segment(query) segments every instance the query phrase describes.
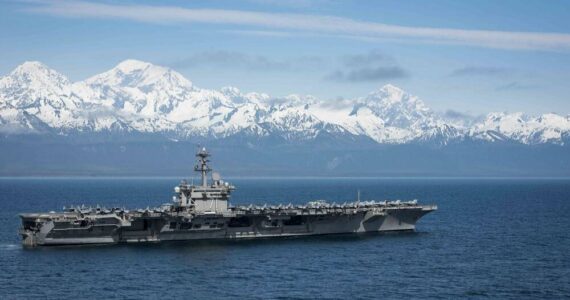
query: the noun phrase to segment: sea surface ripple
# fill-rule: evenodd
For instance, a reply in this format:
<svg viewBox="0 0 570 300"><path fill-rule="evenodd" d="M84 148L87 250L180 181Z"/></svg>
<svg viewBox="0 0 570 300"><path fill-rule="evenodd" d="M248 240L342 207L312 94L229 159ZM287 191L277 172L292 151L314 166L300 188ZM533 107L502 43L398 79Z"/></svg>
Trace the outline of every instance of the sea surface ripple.
<svg viewBox="0 0 570 300"><path fill-rule="evenodd" d="M437 203L439 210L420 219L416 233L348 235L224 242L176 242L157 244L22 249L17 233L19 222L18 213L56 210L74 204L118 206L141 208L157 206L171 199L173 186L179 182L171 178L40 179L36 178L0 178L0 299L41 298L65 299L88 298L125 299L182 297L187 298L318 299L411 298L555 298L570 298L570 180L556 179L234 179L237 188L232 199L234 204L299 203L319 199L340 203L354 200L359 189L363 200L418 200L422 203Z"/></svg>

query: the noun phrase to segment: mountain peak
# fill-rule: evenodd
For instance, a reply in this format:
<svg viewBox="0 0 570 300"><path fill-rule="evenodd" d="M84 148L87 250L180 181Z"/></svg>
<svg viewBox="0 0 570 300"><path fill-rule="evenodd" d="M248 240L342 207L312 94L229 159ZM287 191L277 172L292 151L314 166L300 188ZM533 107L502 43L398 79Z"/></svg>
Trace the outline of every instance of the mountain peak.
<svg viewBox="0 0 570 300"><path fill-rule="evenodd" d="M150 63L134 59L128 59L119 63L119 64L114 68L121 71L124 73L130 73L137 70L143 70L152 67L162 68L163 67L155 66Z"/></svg>
<svg viewBox="0 0 570 300"><path fill-rule="evenodd" d="M47 70L51 69L44 64L38 61L25 61L25 62L15 68L12 73L27 73L34 72L40 70Z"/></svg>
<svg viewBox="0 0 570 300"><path fill-rule="evenodd" d="M68 82L67 78L61 74L54 70L50 68L46 65L38 61L26 61L15 68L10 74L10 75L18 78L23 77L38 79L43 79L41 80L49 79Z"/></svg>
<svg viewBox="0 0 570 300"><path fill-rule="evenodd" d="M73 95L70 81L66 77L38 61L26 61L17 67L7 76L0 79L0 98L7 99L9 104L14 107L20 109L24 108L33 110L37 116L41 115L47 119L59 121L59 116L70 112L68 109L75 109L79 100Z"/></svg>
<svg viewBox="0 0 570 300"><path fill-rule="evenodd" d="M69 80L65 76L50 68L46 65L38 61L26 61L18 66L6 77L1 81L0 86L6 87L10 85L13 89L18 87L25 88L29 88L41 90L51 89L51 88L56 87L60 89L64 86L69 84Z"/></svg>
<svg viewBox="0 0 570 300"><path fill-rule="evenodd" d="M237 87L231 86L225 86L227 87L223 87L219 90L224 94L225 94L229 96L238 96L242 93L241 92Z"/></svg>
<svg viewBox="0 0 570 300"><path fill-rule="evenodd" d="M370 93L365 99L365 103L372 106L390 107L394 106L398 106L407 107L411 109L422 111L428 110L425 104L419 98L408 93L400 88L390 84L387 84L375 91Z"/></svg>
<svg viewBox="0 0 570 300"><path fill-rule="evenodd" d="M485 121L486 119L486 122L500 122L506 120L527 120L528 116L522 112L516 112L512 113L506 112L491 112L486 115Z"/></svg>
<svg viewBox="0 0 570 300"><path fill-rule="evenodd" d="M401 94L405 93L405 91L398 87L394 85L390 84L387 84L380 88L380 91L383 91L387 93L396 94Z"/></svg>
<svg viewBox="0 0 570 300"><path fill-rule="evenodd" d="M388 103L392 103L405 102L409 100L415 100L416 98L411 96L400 88L390 84L386 84L379 89L369 94L367 98L370 101L375 102L379 100Z"/></svg>
<svg viewBox="0 0 570 300"><path fill-rule="evenodd" d="M142 88L146 91L148 86L159 85L166 89L180 87L191 89L193 84L180 74L168 68L151 64L151 63L133 59L128 59L121 62L113 68L105 72L85 80L88 85L104 85Z"/></svg>

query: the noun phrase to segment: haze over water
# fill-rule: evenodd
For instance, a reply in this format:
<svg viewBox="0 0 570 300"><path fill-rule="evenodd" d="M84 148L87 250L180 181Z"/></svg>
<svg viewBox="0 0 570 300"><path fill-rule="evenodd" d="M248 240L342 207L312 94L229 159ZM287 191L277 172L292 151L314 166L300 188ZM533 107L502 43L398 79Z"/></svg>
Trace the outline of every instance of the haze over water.
<svg viewBox="0 0 570 300"><path fill-rule="evenodd" d="M301 203L316 199L326 199L330 202L353 201L359 188L362 200L405 200L418 199L422 203L437 203L439 210L426 216L418 222L417 233L349 235L228 242L191 242L133 245L23 249L16 232L19 226L18 212L61 210L62 206L74 204L121 206L129 208L143 208L168 202L177 179L169 178L139 179L0 179L0 287L2 297L7 299L37 297L62 298L92 297L105 298L129 298L172 297L180 295L196 298L320 298L333 299L386 297L405 299L418 296L436 298L478 297L505 298L557 298L570 297L570 240L568 234L570 230L570 179L244 179L233 180L237 187L232 200L235 205L254 203Z"/></svg>

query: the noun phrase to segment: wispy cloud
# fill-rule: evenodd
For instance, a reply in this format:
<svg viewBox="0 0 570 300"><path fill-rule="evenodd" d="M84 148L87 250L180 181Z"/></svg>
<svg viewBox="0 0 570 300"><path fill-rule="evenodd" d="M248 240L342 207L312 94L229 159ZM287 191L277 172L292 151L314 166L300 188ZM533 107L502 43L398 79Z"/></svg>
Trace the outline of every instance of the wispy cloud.
<svg viewBox="0 0 570 300"><path fill-rule="evenodd" d="M522 90L526 90L535 89L539 86L527 84L516 81L514 81L496 87L497 92L498 91L503 91Z"/></svg>
<svg viewBox="0 0 570 300"><path fill-rule="evenodd" d="M462 68L456 69L451 72L450 76L455 77L459 76L463 77L476 76L500 76L507 75L511 74L513 70L505 68L496 67L476 66L469 66Z"/></svg>
<svg viewBox="0 0 570 300"><path fill-rule="evenodd" d="M408 73L403 69L399 67L395 66L389 67L361 68L360 69L352 70L344 72L345 71L336 71L326 76L326 79L338 81L361 82L403 78L408 77Z"/></svg>
<svg viewBox="0 0 570 300"><path fill-rule="evenodd" d="M279 69L281 70L290 68L289 62L273 60L261 55L257 56L238 52L218 50L219 51L213 51L197 53L170 63L167 65L181 69L190 68L198 66L207 65L230 67L259 70L259 69L268 70Z"/></svg>
<svg viewBox="0 0 570 300"><path fill-rule="evenodd" d="M528 79L533 77L533 74L520 70L502 67L486 66L466 66L468 67L459 68L452 71L449 75L451 77L462 77L470 79L478 79L473 82L481 82L482 79L493 80L491 81L496 84L497 79L507 83L504 83L490 88L499 91L526 90L538 88L538 86L521 82L520 79Z"/></svg>
<svg viewBox="0 0 570 300"><path fill-rule="evenodd" d="M295 8L303 9L305 8L312 7L325 4L331 1L327 0L250 0L248 1L257 4L275 6Z"/></svg>
<svg viewBox="0 0 570 300"><path fill-rule="evenodd" d="M222 24L247 27L255 27L265 30L269 29L288 30L302 33L311 32L353 37L365 39L384 38L407 41L465 45L495 48L558 51L570 51L570 34L554 33L518 32L482 30L470 30L443 28L400 26L374 22L368 22L347 18L331 16L299 14L276 13L236 10L212 9L192 9L174 6L157 6L132 4L128 5L123 5L81 1L69 1L30 2L24 11L42 14L73 18L106 18L123 19L141 22L164 24L195 23L214 24Z"/></svg>
<svg viewBox="0 0 570 300"><path fill-rule="evenodd" d="M463 112L449 109L444 112L439 114L443 119L457 126L464 127L468 127L472 126L476 122L481 121L484 117L484 115L477 115L467 112Z"/></svg>
<svg viewBox="0 0 570 300"><path fill-rule="evenodd" d="M261 55L254 55L235 51L214 50L210 51L206 51L193 54L187 57L183 58L167 63L168 66L178 69L184 69L202 66L208 66L252 70L272 71L275 70L280 71L304 69L316 67L322 63L322 59L318 57L301 57L289 58L280 60Z"/></svg>
<svg viewBox="0 0 570 300"><path fill-rule="evenodd" d="M393 59L378 50L373 50L369 52L364 54L348 55L342 58L346 66L355 67L365 67L376 63L383 62L388 62L392 63Z"/></svg>
<svg viewBox="0 0 570 300"><path fill-rule="evenodd" d="M348 55L341 58L343 68L335 71L325 76L325 79L337 81L356 82L369 82L390 79L404 78L409 76L408 71L397 65L394 59L384 54L377 50L374 50L364 54Z"/></svg>
<svg viewBox="0 0 570 300"><path fill-rule="evenodd" d="M470 113L458 111L450 109L447 109L442 115L443 117L447 119L474 120L481 116L478 116L474 115Z"/></svg>
<svg viewBox="0 0 570 300"><path fill-rule="evenodd" d="M300 35L292 32L283 31L261 30L221 30L221 32L239 35L249 36L270 37L297 37ZM314 35L304 35L308 37L310 36L314 37L316 35L312 34Z"/></svg>

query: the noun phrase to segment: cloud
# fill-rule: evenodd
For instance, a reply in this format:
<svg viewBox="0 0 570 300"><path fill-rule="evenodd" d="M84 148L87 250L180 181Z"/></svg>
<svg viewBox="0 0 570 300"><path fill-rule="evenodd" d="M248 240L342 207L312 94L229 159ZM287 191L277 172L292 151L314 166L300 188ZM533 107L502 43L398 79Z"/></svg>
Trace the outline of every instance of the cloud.
<svg viewBox="0 0 570 300"><path fill-rule="evenodd" d="M184 58L171 62L167 63L167 66L178 69L186 69L201 66L208 66L243 69L250 70L276 71L305 69L309 68L316 67L322 63L322 59L318 57L299 57L280 60L274 59L261 55L253 55L234 51L214 50L204 52L196 53Z"/></svg>
<svg viewBox="0 0 570 300"><path fill-rule="evenodd" d="M449 109L451 110L446 110L443 115L444 117L454 119L458 119L471 118L472 116L466 113L465 113L458 111L453 110Z"/></svg>
<svg viewBox="0 0 570 300"><path fill-rule="evenodd" d="M263 70L286 69L290 68L290 64L287 62L273 60L261 55L251 55L239 52L227 51L223 51L214 51L197 53L187 57L168 64L170 66L179 69L191 68L202 65L212 65L226 67L233 67L257 70L261 69Z"/></svg>
<svg viewBox="0 0 570 300"><path fill-rule="evenodd" d="M384 54L377 50L373 50L364 54L348 55L341 58L340 59L344 68L335 71L325 76L327 80L350 82L370 82L382 80L404 78L409 77L409 72L397 65L394 59Z"/></svg>
<svg viewBox="0 0 570 300"><path fill-rule="evenodd" d="M513 81L496 87L495 91L500 91L519 90L526 90L535 89L539 86L526 84L516 81Z"/></svg>
<svg viewBox="0 0 570 300"><path fill-rule="evenodd" d="M325 78L331 80L340 81L357 82L376 81L380 80L393 79L404 78L409 76L407 72L403 69L399 67L395 66L391 66L385 67L379 66L381 67L369 68L361 68L344 72L345 71L336 71L326 76Z"/></svg>
<svg viewBox="0 0 570 300"><path fill-rule="evenodd" d="M346 56L342 59L347 66L354 67L363 67L380 62L392 62L393 60L392 58L385 55L378 50L373 50L365 54L350 55Z"/></svg>
<svg viewBox="0 0 570 300"><path fill-rule="evenodd" d="M470 66L468 67L460 68L453 71L450 76L454 77L483 76L498 76L509 75L513 70L503 68L495 67L482 67Z"/></svg>
<svg viewBox="0 0 570 300"><path fill-rule="evenodd" d="M221 32L229 33L232 34L248 36L269 37L298 37L301 35L295 33L283 31L260 30L222 30ZM302 36L312 36L314 37L316 35L309 35L305 34Z"/></svg>
<svg viewBox="0 0 570 300"><path fill-rule="evenodd" d="M446 119L459 120L468 120L472 121L476 120L482 116L478 115L474 115L470 113L466 112L456 111L457 110L447 109L442 115L442 117Z"/></svg>
<svg viewBox="0 0 570 300"><path fill-rule="evenodd" d="M406 41L476 46L483 47L509 49L563 51L570 51L570 34L556 33L524 32L481 30L468 30L460 29L402 26L373 22L367 22L348 18L320 15L281 13L274 13L254 11L215 9L193 9L174 6L145 5L133 4L113 4L84 1L63 1L33 1L26 4L25 11L40 14L81 19L89 18L110 19L121 19L147 23L164 24L201 23L205 24L226 25L251 29L256 27L263 30L272 29L295 31L302 34L308 32L368 39L383 38Z"/></svg>
<svg viewBox="0 0 570 300"><path fill-rule="evenodd" d="M466 112L462 112L454 110L449 109L444 112L439 114L443 119L457 126L462 127L468 127L472 126L476 122L483 120L484 116L482 115L474 115L470 113Z"/></svg>
<svg viewBox="0 0 570 300"><path fill-rule="evenodd" d="M250 0L248 1L256 4L274 6L286 7L303 9L311 7L318 6L325 4L328 4L329 0Z"/></svg>

